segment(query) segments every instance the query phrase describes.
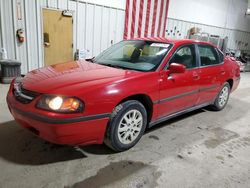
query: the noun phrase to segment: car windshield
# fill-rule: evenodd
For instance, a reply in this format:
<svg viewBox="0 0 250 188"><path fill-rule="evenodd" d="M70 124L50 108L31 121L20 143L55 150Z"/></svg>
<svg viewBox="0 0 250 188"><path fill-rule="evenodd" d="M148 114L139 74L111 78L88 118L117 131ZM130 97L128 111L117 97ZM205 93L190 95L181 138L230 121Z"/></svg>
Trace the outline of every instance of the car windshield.
<svg viewBox="0 0 250 188"><path fill-rule="evenodd" d="M160 64L163 59L170 49L172 45L168 43L162 43L149 41L135 40L129 41L123 41L116 44L112 46L93 59L94 62L100 64L113 67L141 71L154 71Z"/></svg>

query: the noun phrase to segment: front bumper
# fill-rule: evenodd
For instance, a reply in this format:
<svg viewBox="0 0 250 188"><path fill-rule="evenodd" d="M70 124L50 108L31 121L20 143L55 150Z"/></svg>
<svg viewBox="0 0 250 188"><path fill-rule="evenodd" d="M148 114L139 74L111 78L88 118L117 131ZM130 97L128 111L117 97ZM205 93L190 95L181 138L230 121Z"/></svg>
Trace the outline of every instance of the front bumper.
<svg viewBox="0 0 250 188"><path fill-rule="evenodd" d="M83 116L78 116L59 118L52 116L46 115L37 113L37 109L31 104L23 104L16 100L14 95L11 93L11 87L7 97L8 108L9 106L10 111L17 122L24 128L32 132L43 139L56 144L77 145L102 144L109 119L109 114L105 113L103 114Z"/></svg>

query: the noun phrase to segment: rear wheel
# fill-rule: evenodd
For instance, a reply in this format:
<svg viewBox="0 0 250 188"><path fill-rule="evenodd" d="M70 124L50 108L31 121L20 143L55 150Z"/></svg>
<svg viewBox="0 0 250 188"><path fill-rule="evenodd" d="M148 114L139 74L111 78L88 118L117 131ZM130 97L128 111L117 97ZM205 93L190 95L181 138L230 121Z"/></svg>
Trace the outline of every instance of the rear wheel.
<svg viewBox="0 0 250 188"><path fill-rule="evenodd" d="M147 122L147 114L145 108L140 102L133 100L129 100L117 106L113 111L109 125L106 133L105 144L111 148L116 151L123 151L131 148L132 147L139 141L143 134L145 130Z"/></svg>
<svg viewBox="0 0 250 188"><path fill-rule="evenodd" d="M227 81L223 86L218 95L213 105L211 106L213 110L219 111L225 108L226 105L228 101L230 93L231 87L230 89L230 85Z"/></svg>

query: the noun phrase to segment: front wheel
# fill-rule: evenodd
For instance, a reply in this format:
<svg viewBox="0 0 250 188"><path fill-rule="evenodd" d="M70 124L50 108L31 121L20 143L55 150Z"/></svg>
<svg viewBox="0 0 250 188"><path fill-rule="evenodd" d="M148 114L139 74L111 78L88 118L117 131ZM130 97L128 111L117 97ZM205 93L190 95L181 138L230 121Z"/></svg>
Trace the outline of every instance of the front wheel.
<svg viewBox="0 0 250 188"><path fill-rule="evenodd" d="M227 81L223 86L218 95L213 105L211 106L213 110L219 111L225 108L226 105L228 101L230 93L231 88L230 87L229 83Z"/></svg>
<svg viewBox="0 0 250 188"><path fill-rule="evenodd" d="M138 101L134 100L129 100L117 106L113 111L109 125L106 133L105 144L115 151L123 151L131 148L132 147L139 141L143 134L145 130L147 122L147 113L144 106Z"/></svg>

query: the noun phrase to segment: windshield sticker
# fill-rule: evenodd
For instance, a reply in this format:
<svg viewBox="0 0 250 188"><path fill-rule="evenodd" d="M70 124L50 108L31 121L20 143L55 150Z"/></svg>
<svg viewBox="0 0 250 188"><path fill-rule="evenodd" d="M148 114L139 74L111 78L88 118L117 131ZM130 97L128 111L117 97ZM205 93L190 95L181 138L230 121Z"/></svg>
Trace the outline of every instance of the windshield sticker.
<svg viewBox="0 0 250 188"><path fill-rule="evenodd" d="M162 43L153 43L149 46L154 47L160 47L167 48L171 45L170 44Z"/></svg>

